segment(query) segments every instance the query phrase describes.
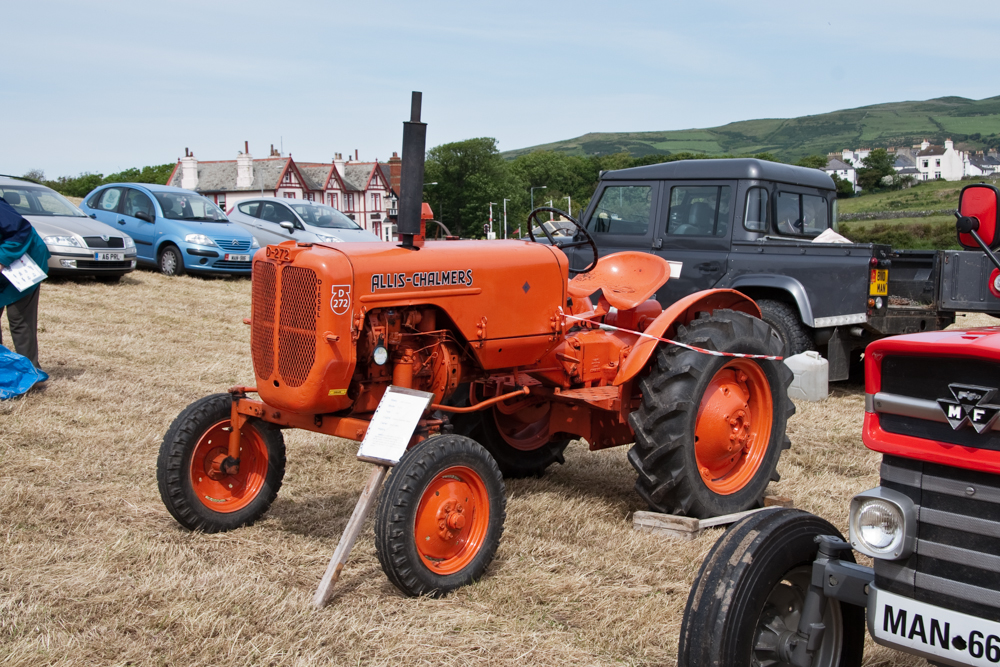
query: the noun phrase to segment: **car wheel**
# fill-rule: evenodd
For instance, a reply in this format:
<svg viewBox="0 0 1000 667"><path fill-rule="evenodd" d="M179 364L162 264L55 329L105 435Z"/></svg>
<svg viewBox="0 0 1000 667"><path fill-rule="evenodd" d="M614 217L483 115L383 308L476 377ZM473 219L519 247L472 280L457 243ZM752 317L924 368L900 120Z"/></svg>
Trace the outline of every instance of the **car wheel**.
<svg viewBox="0 0 1000 667"><path fill-rule="evenodd" d="M178 276L183 275L185 271L182 257L179 249L174 246L166 246L160 253L158 264L159 270L163 275L170 276Z"/></svg>

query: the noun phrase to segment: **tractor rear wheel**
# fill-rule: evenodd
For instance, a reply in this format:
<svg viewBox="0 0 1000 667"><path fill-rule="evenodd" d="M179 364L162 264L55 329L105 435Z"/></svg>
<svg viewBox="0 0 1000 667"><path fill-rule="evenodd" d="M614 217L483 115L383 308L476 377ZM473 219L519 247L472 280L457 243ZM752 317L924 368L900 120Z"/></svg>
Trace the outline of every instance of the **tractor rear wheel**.
<svg viewBox="0 0 1000 667"><path fill-rule="evenodd" d="M506 478L520 478L542 475L546 468L555 463L564 463L563 453L571 440L567 438L552 438L549 430L550 402L534 402L530 400L501 403L492 408L472 413L451 415L451 422L457 433L470 437L488 450ZM468 405L468 391L463 386L455 395L461 394L462 406Z"/></svg>
<svg viewBox="0 0 1000 667"><path fill-rule="evenodd" d="M821 535L841 536L839 531L827 521L802 511L776 508L749 515L726 531L706 556L691 589L683 618L678 653L678 666L716 665L720 667L740 667L751 665L792 666L787 661L789 644L793 641L803 611L818 547L815 538ZM862 662L865 633L865 609L827 598L822 609L825 633L812 658L811 667L858 667ZM853 563L852 551L847 550L839 557Z"/></svg>
<svg viewBox="0 0 1000 667"><path fill-rule="evenodd" d="M161 446L157 463L157 480L161 498L170 514L185 528L211 533L231 530L252 524L269 509L281 486L285 467L285 446L281 432L258 420L248 420L241 429L241 447L239 471L230 476L222 472L219 465L228 455L232 398L229 394L216 394L198 400L182 411L170 426Z"/></svg>
<svg viewBox="0 0 1000 667"><path fill-rule="evenodd" d="M664 345L658 350L651 370L639 383L642 399L640 408L629 416L636 440L627 458L638 472L637 491L655 511L705 518L733 513L759 506L768 483L779 478L776 468L781 451L791 445L785 433L787 419L796 411L786 392L793 375L782 362L708 355L676 346ZM677 328L676 340L712 351L773 355L781 355L782 341L763 321L741 312L718 310Z"/></svg>
<svg viewBox="0 0 1000 667"><path fill-rule="evenodd" d="M493 559L504 529L506 501L504 484L498 467L488 452L471 438L454 435L438 435L430 438L408 450L393 469L380 495L375 522L375 540L378 559L389 580L404 593L411 596L429 595L439 596L479 579Z"/></svg>

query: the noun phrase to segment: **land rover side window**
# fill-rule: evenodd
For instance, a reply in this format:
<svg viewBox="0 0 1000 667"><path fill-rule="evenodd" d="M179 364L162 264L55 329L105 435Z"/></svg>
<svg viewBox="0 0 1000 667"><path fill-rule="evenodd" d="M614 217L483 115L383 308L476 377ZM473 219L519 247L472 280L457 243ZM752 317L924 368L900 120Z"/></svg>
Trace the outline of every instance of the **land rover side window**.
<svg viewBox="0 0 1000 667"><path fill-rule="evenodd" d="M807 236L815 236L827 229L829 225L829 211L826 198L820 196L786 192L778 192L777 197L777 221L779 232L783 234Z"/></svg>
<svg viewBox="0 0 1000 667"><path fill-rule="evenodd" d="M652 205L651 186L610 186L605 189L588 223L587 228L589 232L640 236L647 234L650 222Z"/></svg>
<svg viewBox="0 0 1000 667"><path fill-rule="evenodd" d="M768 193L765 188L757 187L749 188L747 195L744 222L745 229L756 232L766 232L770 231L769 220Z"/></svg>
<svg viewBox="0 0 1000 667"><path fill-rule="evenodd" d="M671 189L670 203L667 233L672 235L721 237L727 234L730 202L730 186L676 186Z"/></svg>

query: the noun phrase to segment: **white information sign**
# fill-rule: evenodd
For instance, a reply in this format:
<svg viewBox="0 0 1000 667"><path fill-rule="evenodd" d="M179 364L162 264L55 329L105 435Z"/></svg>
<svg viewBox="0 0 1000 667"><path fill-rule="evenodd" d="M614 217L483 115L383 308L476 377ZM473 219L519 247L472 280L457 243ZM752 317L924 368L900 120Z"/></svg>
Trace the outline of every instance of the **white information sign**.
<svg viewBox="0 0 1000 667"><path fill-rule="evenodd" d="M433 397L432 393L394 386L390 386L384 394L374 414L358 452L357 458L382 465L395 465L404 453L420 418Z"/></svg>
<svg viewBox="0 0 1000 667"><path fill-rule="evenodd" d="M1 273L5 277L20 291L22 292L45 279L46 274L29 255L25 254L8 266L4 267Z"/></svg>

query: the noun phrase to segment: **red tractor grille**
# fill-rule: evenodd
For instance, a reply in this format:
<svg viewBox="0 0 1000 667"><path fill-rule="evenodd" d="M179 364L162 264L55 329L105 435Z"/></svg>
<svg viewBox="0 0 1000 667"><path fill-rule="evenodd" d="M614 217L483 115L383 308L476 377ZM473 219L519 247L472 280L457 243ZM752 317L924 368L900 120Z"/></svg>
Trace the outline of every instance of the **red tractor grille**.
<svg viewBox="0 0 1000 667"><path fill-rule="evenodd" d="M260 261L254 265L252 279L252 317L251 344L252 356L255 373L261 380L269 379L273 373L274 359L273 351L276 274L276 266L271 263Z"/></svg>
<svg viewBox="0 0 1000 667"><path fill-rule="evenodd" d="M314 363L316 347L316 324L319 312L319 282L314 270L293 266L284 266L281 273L281 297L278 351L278 370L287 385L297 387L304 383Z"/></svg>

